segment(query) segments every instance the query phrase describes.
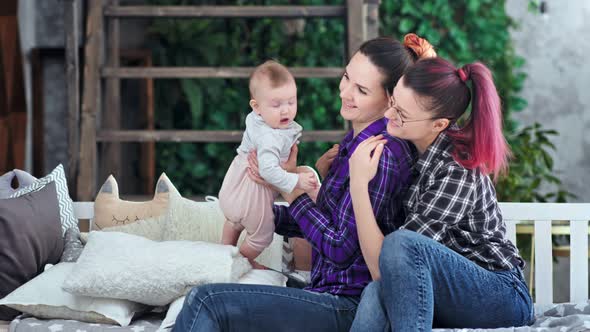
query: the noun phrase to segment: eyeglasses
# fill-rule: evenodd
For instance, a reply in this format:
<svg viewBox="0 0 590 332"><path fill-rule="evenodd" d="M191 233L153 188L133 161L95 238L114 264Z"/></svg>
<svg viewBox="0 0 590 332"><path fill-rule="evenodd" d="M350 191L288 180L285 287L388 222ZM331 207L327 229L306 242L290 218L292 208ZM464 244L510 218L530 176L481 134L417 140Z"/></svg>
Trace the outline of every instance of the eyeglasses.
<svg viewBox="0 0 590 332"><path fill-rule="evenodd" d="M396 104L395 100L392 95L388 94L389 100L388 104L388 108L393 108L396 113L396 118L392 120L400 127L402 127L406 123L419 122L433 120L442 119L446 117L434 117L425 119L409 120L404 120L400 111L396 106ZM450 118L445 118L450 120L452 119Z"/></svg>

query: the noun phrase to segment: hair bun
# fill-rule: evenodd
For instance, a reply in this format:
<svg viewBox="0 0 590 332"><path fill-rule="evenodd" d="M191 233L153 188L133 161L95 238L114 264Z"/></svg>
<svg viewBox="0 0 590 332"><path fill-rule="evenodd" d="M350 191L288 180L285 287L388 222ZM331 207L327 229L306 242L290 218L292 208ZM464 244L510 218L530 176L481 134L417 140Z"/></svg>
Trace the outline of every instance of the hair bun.
<svg viewBox="0 0 590 332"><path fill-rule="evenodd" d="M417 55L419 59L432 58L436 57L437 55L433 47L426 39L422 38L417 35L413 33L409 33L404 36L404 40L403 44L407 47L413 50L416 55Z"/></svg>

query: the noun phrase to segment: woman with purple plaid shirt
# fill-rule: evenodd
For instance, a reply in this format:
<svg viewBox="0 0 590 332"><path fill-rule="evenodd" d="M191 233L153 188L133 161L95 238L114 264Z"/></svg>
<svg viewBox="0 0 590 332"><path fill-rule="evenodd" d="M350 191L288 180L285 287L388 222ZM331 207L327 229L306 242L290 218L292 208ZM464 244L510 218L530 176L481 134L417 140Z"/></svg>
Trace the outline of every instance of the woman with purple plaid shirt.
<svg viewBox="0 0 590 332"><path fill-rule="evenodd" d="M527 325L533 320L533 306L522 272L524 264L515 245L508 240L490 174L497 176L506 168L509 151L503 135L500 101L489 70L481 63L468 64L459 69L441 58L419 60L407 71L397 84L391 97L390 106L385 115L388 120L387 131L390 135L410 140L418 150L419 158L413 169L413 182L404 200L405 220L396 225L396 231L388 235L380 232L376 221L380 218L373 213L368 185L376 172L386 141L379 136L368 139L359 145L350 160L350 186L361 247L374 280L364 291L351 331L430 331L433 327L442 328L496 328ZM455 121L464 115L470 102L472 107L459 129Z"/></svg>
<svg viewBox="0 0 590 332"><path fill-rule="evenodd" d="M323 182L315 202L308 195L297 190L283 196L290 206L275 207L275 230L278 234L305 238L312 245L312 260L311 283L305 289L256 285L230 284L215 284L196 287L187 296L183 308L176 321L175 331L348 331L353 321L362 291L371 280L371 274L361 251L349 187L349 158L363 141L375 135L385 135L384 146L374 177L367 185L373 213L380 222L375 226L384 234L392 233L396 224L404 220L402 198L409 185L411 167L415 157L415 151L406 141L387 135L384 114L388 107L388 97L404 71L417 60L418 56L411 42L419 39L413 34L403 44L390 38L378 38L364 43L346 66L339 88L342 102L340 114L344 120L351 121L352 129L338 145L321 157L318 166ZM297 149L295 145L285 169L295 171ZM254 162L257 158L251 158L252 179L261 185Z"/></svg>

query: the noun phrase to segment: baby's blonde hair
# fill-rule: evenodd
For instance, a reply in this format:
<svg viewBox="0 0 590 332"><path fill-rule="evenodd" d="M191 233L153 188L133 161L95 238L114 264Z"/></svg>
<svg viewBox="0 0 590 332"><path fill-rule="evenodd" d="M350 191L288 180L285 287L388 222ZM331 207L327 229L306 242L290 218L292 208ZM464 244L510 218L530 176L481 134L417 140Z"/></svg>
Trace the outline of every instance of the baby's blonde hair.
<svg viewBox="0 0 590 332"><path fill-rule="evenodd" d="M272 60L269 60L256 67L250 77L249 82L249 89L251 98L255 98L256 90L258 85L264 80L265 80L269 83L271 88L275 88L283 85L290 82L294 82L294 77L286 67L276 61Z"/></svg>

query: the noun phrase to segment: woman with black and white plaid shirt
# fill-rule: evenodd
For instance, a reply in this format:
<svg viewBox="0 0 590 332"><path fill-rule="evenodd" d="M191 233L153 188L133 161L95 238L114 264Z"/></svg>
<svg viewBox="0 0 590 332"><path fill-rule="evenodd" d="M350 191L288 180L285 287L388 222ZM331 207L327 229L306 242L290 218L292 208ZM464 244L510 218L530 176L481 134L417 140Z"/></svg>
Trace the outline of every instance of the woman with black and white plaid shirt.
<svg viewBox="0 0 590 332"><path fill-rule="evenodd" d="M524 263L515 245L508 240L490 174L497 176L506 169L509 150L503 135L500 101L490 71L481 63L470 64L458 69L440 57L420 61L408 70L395 87L386 116L389 120L387 130L390 135L412 141L420 154L413 170L413 182L405 196L406 221L399 225L396 231L385 237L379 230L371 208L367 184L372 179L383 148L382 137L376 136L361 143L350 160L350 188L362 252L374 281L365 289L351 331L429 331L433 328L494 328L527 325L533 318L532 301L522 274ZM470 103L472 107L460 129L454 122L464 115Z"/></svg>

